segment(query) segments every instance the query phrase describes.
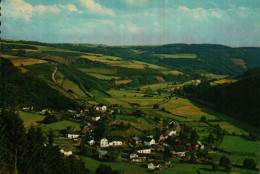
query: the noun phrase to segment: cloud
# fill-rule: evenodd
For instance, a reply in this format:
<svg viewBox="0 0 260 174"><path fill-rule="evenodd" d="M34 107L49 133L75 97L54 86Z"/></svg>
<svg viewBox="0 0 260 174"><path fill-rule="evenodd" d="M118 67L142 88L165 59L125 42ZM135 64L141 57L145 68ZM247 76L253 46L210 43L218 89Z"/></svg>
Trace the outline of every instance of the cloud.
<svg viewBox="0 0 260 174"><path fill-rule="evenodd" d="M45 5L41 5L33 6L23 0L13 0L11 1L7 1L3 3L3 13L4 17L9 18L13 18L24 19L28 21L29 21L32 16L37 14L48 13L53 13L57 14L61 12L62 11L72 12L76 12L81 13L74 5L70 4L66 5L56 4L47 6Z"/></svg>
<svg viewBox="0 0 260 174"><path fill-rule="evenodd" d="M134 6L142 6L148 2L148 0L125 0L123 1L129 5Z"/></svg>
<svg viewBox="0 0 260 174"><path fill-rule="evenodd" d="M93 13L95 13L101 15L115 16L115 14L113 10L112 9L101 6L99 3L94 2L94 0L79 0L81 4L83 4L87 9Z"/></svg>
<svg viewBox="0 0 260 174"><path fill-rule="evenodd" d="M122 30L127 30L129 32L133 33L137 33L143 31L143 28L139 27L132 23L128 21L129 22L127 22L124 24L120 24L119 28Z"/></svg>
<svg viewBox="0 0 260 174"><path fill-rule="evenodd" d="M16 18L25 18L23 19L28 20L32 17L33 13L33 8L31 4L27 3L22 0L11 0L13 1L9 1L3 2L3 14L5 17Z"/></svg>

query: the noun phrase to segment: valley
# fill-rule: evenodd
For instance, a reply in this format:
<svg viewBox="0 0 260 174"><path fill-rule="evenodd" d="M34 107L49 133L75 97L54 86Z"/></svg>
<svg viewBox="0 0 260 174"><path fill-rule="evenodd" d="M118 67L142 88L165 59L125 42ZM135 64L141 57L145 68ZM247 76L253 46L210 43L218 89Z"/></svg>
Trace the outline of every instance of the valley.
<svg viewBox="0 0 260 174"><path fill-rule="evenodd" d="M0 107L14 107L19 113L26 131L33 127L40 127L46 139L46 144L50 143L49 133L53 133L53 145L82 159L86 167L94 172L100 164L108 165L122 173L145 173L154 172L163 174L172 173L224 173L228 172L237 173L258 173L259 167L259 138L260 130L257 124L259 111L257 102L251 106L244 104L256 100L252 96L257 94L248 92L248 97L232 95L228 93L234 89L241 89L240 93L246 93L248 83L254 84L251 91L256 91L260 87L255 87L259 80L259 73L251 72L253 67L259 64L259 60L255 60L255 64L247 54L259 53L259 48L255 50L234 48L220 45L188 45L140 46L115 47L102 45L58 44L51 44L36 42L1 40L1 67L5 76L2 80L3 96ZM230 98L229 109L222 108L224 101L214 99L220 96ZM252 159L255 163L255 167L249 168L244 163L244 159ZM229 159L227 163L221 164L223 156ZM239 108L242 104L248 109L240 112ZM233 55L240 54L244 56L234 60ZM239 100L245 100L237 104L231 104ZM138 152L149 149L149 153ZM104 146L101 141L107 142ZM218 166L217 170L214 165Z"/></svg>

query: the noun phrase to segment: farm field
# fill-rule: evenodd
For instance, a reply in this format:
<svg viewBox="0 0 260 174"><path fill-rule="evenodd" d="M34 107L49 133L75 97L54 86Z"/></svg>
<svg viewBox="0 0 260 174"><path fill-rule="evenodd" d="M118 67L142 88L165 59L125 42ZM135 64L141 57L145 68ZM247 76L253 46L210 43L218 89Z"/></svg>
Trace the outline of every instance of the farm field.
<svg viewBox="0 0 260 174"><path fill-rule="evenodd" d="M110 76L101 74L93 73L86 73L89 75L102 80L109 80L113 79L117 79L121 78L117 76L112 76L108 75Z"/></svg>
<svg viewBox="0 0 260 174"><path fill-rule="evenodd" d="M26 128L32 126L37 126L38 124L38 122L42 121L45 117L45 116L32 113L24 112L19 112L19 114L24 123L24 127Z"/></svg>
<svg viewBox="0 0 260 174"><path fill-rule="evenodd" d="M27 59L18 59L14 60L16 59L11 59L11 61L14 65L15 66L25 66L37 64L41 64L48 63L47 61L38 59L29 58Z"/></svg>
<svg viewBox="0 0 260 174"><path fill-rule="evenodd" d="M176 70L172 70L174 71L162 71L163 74L168 75L168 74L173 75L180 75L185 74L181 72Z"/></svg>
<svg viewBox="0 0 260 174"><path fill-rule="evenodd" d="M192 59L197 58L197 55L195 54L154 54L160 57L161 58L173 58L175 59L179 58L183 58Z"/></svg>
<svg viewBox="0 0 260 174"><path fill-rule="evenodd" d="M131 80L116 80L115 83L117 85L123 84L127 84L133 81Z"/></svg>
<svg viewBox="0 0 260 174"><path fill-rule="evenodd" d="M58 131L64 130L71 126L75 126L76 129L80 130L80 128L81 124L71 121L65 120L61 121L59 121L57 122L44 125L42 128L43 131L46 132L50 130L55 131L53 132L57 135L61 133Z"/></svg>
<svg viewBox="0 0 260 174"><path fill-rule="evenodd" d="M63 83L63 86L62 87L66 90L71 90L76 93L79 97L85 98L87 97L85 93L80 89L78 85L71 81L67 79L65 79Z"/></svg>
<svg viewBox="0 0 260 174"><path fill-rule="evenodd" d="M105 75L109 74L111 75L116 74L116 71L112 70L114 69L108 68L99 68L94 67L92 68L87 69L85 68L79 68L79 70L83 71L81 72L90 73L105 74Z"/></svg>
<svg viewBox="0 0 260 174"><path fill-rule="evenodd" d="M86 165L91 171L95 171L96 168L101 164L103 164L111 166L113 170L117 170L121 171L125 174L134 174L132 173L139 174L143 174L148 173L146 169L147 168L140 167L140 164L132 163L128 163L110 162L103 162L99 161L86 157L82 157L82 158Z"/></svg>

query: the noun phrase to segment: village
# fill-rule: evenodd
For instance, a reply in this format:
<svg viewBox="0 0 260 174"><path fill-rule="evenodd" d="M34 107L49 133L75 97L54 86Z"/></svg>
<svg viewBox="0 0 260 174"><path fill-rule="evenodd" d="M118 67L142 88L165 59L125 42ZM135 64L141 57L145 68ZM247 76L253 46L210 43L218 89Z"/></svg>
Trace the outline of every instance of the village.
<svg viewBox="0 0 260 174"><path fill-rule="evenodd" d="M74 110L70 109L66 111L69 119L78 122L83 123L80 129L78 129L74 126L67 127L67 129L63 131L63 137L55 137L58 139L67 142L65 143L56 143L60 148L60 152L64 154L64 156L77 155L84 155L102 161L115 161L119 162L142 163L150 171L155 171L170 167L172 166L170 158L177 158L185 162L195 161L199 163L208 162L210 161L210 157L203 151L206 147L202 142L198 140L198 136L195 131L189 128L175 120L171 120L166 124L167 129L159 129L151 134L143 134L143 136L110 136L104 134L106 128L103 123L107 121L111 116L118 114L127 114L130 118L133 113L123 113L115 107L108 107L102 104L93 106L82 109ZM54 111L50 109L43 109L38 113L45 115L50 118L50 117L56 117L53 115ZM110 126L121 128L126 127L130 125L125 125L119 121L117 123ZM21 110L25 112L33 112L33 107L22 107ZM190 137L186 137L189 133Z"/></svg>

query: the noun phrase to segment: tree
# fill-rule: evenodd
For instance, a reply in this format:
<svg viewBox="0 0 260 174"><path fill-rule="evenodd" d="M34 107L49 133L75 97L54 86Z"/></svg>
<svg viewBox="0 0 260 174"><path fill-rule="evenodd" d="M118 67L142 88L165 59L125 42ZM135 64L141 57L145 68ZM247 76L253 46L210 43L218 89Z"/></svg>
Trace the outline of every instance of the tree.
<svg viewBox="0 0 260 174"><path fill-rule="evenodd" d="M53 115L48 115L44 118L43 122L44 124L48 124L53 123L58 121L57 117Z"/></svg>
<svg viewBox="0 0 260 174"><path fill-rule="evenodd" d="M119 171L116 170L112 170L111 166L106 165L102 164L100 165L99 166L96 170L95 169L96 174L119 174Z"/></svg>
<svg viewBox="0 0 260 174"><path fill-rule="evenodd" d="M214 142L215 139L212 132L210 132L210 133L207 140L209 144L215 143Z"/></svg>
<svg viewBox="0 0 260 174"><path fill-rule="evenodd" d="M218 165L217 164L212 162L212 169L213 171L217 171L218 169Z"/></svg>
<svg viewBox="0 0 260 174"><path fill-rule="evenodd" d="M200 119L201 122L206 122L207 120L208 119L204 116L203 115Z"/></svg>
<svg viewBox="0 0 260 174"><path fill-rule="evenodd" d="M243 163L243 167L250 170L252 169L256 169L256 164L254 160L252 159L245 159Z"/></svg>
<svg viewBox="0 0 260 174"><path fill-rule="evenodd" d="M159 109L159 105L158 104L154 104L153 107L155 109Z"/></svg>
<svg viewBox="0 0 260 174"><path fill-rule="evenodd" d="M232 168L232 165L230 164L226 166L225 165L225 170L226 172L230 172Z"/></svg>
<svg viewBox="0 0 260 174"><path fill-rule="evenodd" d="M52 146L53 144L54 133L53 130L49 130L47 134L49 145Z"/></svg>
<svg viewBox="0 0 260 174"><path fill-rule="evenodd" d="M229 158L225 156L221 156L219 163L220 166L224 166L225 167L231 164L231 163Z"/></svg>

